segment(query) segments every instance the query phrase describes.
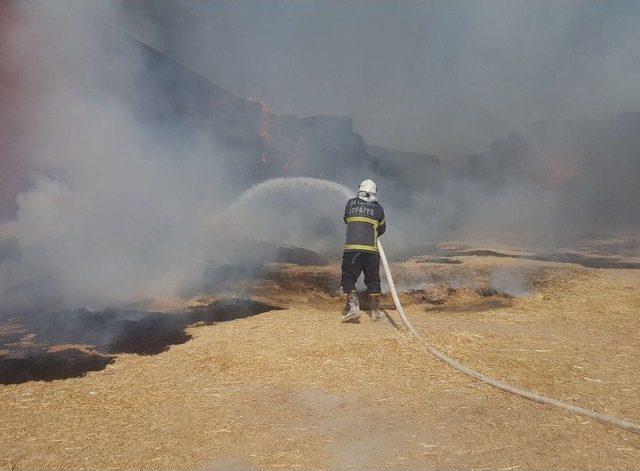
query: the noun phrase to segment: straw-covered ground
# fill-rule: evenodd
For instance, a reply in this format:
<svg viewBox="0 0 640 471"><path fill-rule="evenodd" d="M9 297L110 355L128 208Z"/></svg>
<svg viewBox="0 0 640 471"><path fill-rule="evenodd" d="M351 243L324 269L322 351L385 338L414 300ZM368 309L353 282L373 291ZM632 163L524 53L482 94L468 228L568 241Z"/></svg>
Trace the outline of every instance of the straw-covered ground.
<svg viewBox="0 0 640 471"><path fill-rule="evenodd" d="M331 295L339 267L274 266L263 284L254 290L253 298L287 308L211 325L188 327L192 339L156 355L121 354L104 369L77 378L0 385L0 468L7 469L468 469L640 469L640 437L561 410L539 405L480 384L426 354L406 333L385 322L374 324L365 315L358 324L341 324L338 319L342 301ZM436 347L483 373L573 403L640 423L640 269L606 269L485 254L417 259L393 266L410 317Z"/></svg>

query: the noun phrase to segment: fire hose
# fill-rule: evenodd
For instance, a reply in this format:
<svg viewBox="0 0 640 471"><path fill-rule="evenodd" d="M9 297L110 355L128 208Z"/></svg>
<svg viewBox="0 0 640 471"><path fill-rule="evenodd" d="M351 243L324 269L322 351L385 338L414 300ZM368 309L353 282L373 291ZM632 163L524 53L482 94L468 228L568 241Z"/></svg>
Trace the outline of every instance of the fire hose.
<svg viewBox="0 0 640 471"><path fill-rule="evenodd" d="M413 337L418 340L428 353L460 372L479 381L499 389L535 402L554 406L582 415L590 417L605 424L611 425L640 435L640 425L623 419L571 404L522 388L509 384L476 371L456 361L431 345L425 336L414 327L404 311L399 299L384 250L378 239L377 244L380 256L395 307L403 323Z"/></svg>

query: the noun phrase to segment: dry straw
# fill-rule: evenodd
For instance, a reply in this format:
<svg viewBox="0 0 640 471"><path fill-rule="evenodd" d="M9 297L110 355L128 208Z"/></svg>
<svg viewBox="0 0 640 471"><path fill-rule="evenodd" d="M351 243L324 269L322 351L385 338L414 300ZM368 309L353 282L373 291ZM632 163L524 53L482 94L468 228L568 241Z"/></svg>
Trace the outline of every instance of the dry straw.
<svg viewBox="0 0 640 471"><path fill-rule="evenodd" d="M517 387L478 372L456 361L430 345L425 337L416 330L404 311L397 294L384 249L379 240L377 242L381 260L396 309L404 324L414 337L421 341L428 352L440 360L459 371L482 382L502 390L539 403L551 405L579 414L593 418L603 423L615 426L634 433L640 434L640 425L629 421L571 404L525 389Z"/></svg>

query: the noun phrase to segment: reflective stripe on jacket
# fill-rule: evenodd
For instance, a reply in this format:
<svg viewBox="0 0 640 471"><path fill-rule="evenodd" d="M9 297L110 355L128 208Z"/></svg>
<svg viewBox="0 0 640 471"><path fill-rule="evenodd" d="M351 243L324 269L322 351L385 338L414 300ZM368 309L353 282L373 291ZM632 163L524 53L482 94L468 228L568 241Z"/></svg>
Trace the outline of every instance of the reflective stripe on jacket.
<svg viewBox="0 0 640 471"><path fill-rule="evenodd" d="M344 251L359 251L378 252L377 245L377 238L385 232L386 227L384 211L381 205L377 202L368 202L358 198L353 198L347 202L344 215L344 221L347 225L345 246Z"/></svg>

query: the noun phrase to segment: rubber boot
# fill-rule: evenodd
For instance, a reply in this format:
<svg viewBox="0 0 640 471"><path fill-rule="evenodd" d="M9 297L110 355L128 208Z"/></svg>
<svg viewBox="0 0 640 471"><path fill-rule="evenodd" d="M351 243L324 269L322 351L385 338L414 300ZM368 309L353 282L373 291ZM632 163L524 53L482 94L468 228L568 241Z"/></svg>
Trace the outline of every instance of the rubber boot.
<svg viewBox="0 0 640 471"><path fill-rule="evenodd" d="M345 312L342 317L341 322L347 322L358 319L360 316L360 312L358 296L355 290L348 294L347 301L347 307L345 308Z"/></svg>
<svg viewBox="0 0 640 471"><path fill-rule="evenodd" d="M380 302L380 295L370 295L371 318L371 322L377 322L382 320L382 315L379 308Z"/></svg>

